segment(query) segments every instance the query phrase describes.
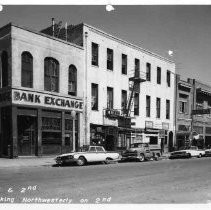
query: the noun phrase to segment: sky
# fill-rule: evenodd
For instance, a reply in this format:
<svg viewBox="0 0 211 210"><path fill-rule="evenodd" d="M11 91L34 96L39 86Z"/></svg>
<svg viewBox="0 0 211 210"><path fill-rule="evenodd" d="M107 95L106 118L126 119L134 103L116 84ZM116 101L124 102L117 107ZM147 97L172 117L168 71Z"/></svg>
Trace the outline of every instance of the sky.
<svg viewBox="0 0 211 210"><path fill-rule="evenodd" d="M66 22L69 24L78 24L83 22L98 28L106 32L163 56L174 60L176 64L176 72L182 76L182 79L193 78L203 82L211 86L211 5L151 5L114 5L115 10L111 12L107 12L104 5L66 5L62 6L54 5L8 5L4 5L3 9L0 13L0 28L11 21L21 26L25 26L38 31L50 25L52 16L56 22L62 21L64 26ZM168 52L170 49L174 52L173 57L169 57Z"/></svg>

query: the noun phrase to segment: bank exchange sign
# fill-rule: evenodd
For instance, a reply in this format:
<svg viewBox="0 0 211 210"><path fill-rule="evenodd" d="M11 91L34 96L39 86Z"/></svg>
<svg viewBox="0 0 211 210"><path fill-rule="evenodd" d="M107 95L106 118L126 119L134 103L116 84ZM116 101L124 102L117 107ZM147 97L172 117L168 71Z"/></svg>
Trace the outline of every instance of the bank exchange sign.
<svg viewBox="0 0 211 210"><path fill-rule="evenodd" d="M68 97L59 96L43 93L29 91L25 91L16 89L12 89L12 103L14 104L21 105L40 106L44 107L62 109L69 110L73 110L82 112L83 110L83 103L82 99L80 99Z"/></svg>

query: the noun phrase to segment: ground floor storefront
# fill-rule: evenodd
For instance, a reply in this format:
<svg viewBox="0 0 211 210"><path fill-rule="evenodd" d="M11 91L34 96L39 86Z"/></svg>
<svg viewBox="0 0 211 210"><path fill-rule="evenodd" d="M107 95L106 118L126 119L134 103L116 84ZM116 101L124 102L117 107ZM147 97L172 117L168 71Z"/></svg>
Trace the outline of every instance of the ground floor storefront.
<svg viewBox="0 0 211 210"><path fill-rule="evenodd" d="M0 127L1 131L0 140L0 153L1 157L5 157L14 158L20 156L38 156L58 154L80 149L80 129L82 110L82 101L78 99L65 98L60 96L54 96L46 94L30 92L21 90L15 90L12 94L12 101L11 105L4 106L0 107ZM65 103L68 105L61 108L61 103ZM35 103L36 96L38 104ZM44 98L44 103L42 103L42 98ZM51 99L53 104L49 104ZM44 105L46 101L47 106ZM52 108L49 106L52 105Z"/></svg>
<svg viewBox="0 0 211 210"><path fill-rule="evenodd" d="M136 128L130 128L115 126L109 126L94 124L90 124L90 144L93 145L99 145L103 146L106 150L111 151L121 151L129 148L131 144L136 143L149 143L152 150L159 150L161 154L167 152L172 151L174 146L173 141L173 132L168 130L162 129L158 129Z"/></svg>

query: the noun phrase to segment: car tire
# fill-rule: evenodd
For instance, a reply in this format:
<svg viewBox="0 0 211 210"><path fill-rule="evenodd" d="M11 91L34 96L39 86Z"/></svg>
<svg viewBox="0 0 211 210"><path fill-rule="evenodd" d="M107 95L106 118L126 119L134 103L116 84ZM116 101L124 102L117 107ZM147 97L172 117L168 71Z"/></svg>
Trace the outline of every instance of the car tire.
<svg viewBox="0 0 211 210"><path fill-rule="evenodd" d="M107 157L105 161L105 164L107 164L111 163L111 158L109 158Z"/></svg>
<svg viewBox="0 0 211 210"><path fill-rule="evenodd" d="M142 154L140 154L139 157L139 161L142 162L145 160L145 156Z"/></svg>
<svg viewBox="0 0 211 210"><path fill-rule="evenodd" d="M189 152L188 157L189 158L191 158L191 154Z"/></svg>
<svg viewBox="0 0 211 210"><path fill-rule="evenodd" d="M82 166L85 165L86 161L86 159L82 156L78 158L77 163L78 166Z"/></svg>
<svg viewBox="0 0 211 210"><path fill-rule="evenodd" d="M202 156L202 154L200 154L199 153L198 158L201 158Z"/></svg>

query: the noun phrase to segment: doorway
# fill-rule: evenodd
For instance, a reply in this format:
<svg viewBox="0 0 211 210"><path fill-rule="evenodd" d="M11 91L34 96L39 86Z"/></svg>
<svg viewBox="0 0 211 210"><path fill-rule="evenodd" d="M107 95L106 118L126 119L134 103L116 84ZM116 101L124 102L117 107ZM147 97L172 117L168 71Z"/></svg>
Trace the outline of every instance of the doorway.
<svg viewBox="0 0 211 210"><path fill-rule="evenodd" d="M115 139L113 135L108 135L106 136L105 149L107 151L114 151L115 149Z"/></svg>
<svg viewBox="0 0 211 210"><path fill-rule="evenodd" d="M173 133L171 130L169 133L169 152L172 152L173 150L173 145L174 147L173 142Z"/></svg>
<svg viewBox="0 0 211 210"><path fill-rule="evenodd" d="M36 154L37 142L37 119L36 117L28 116L22 116L22 115L17 117L18 136L18 154L21 156L29 156L34 155Z"/></svg>

